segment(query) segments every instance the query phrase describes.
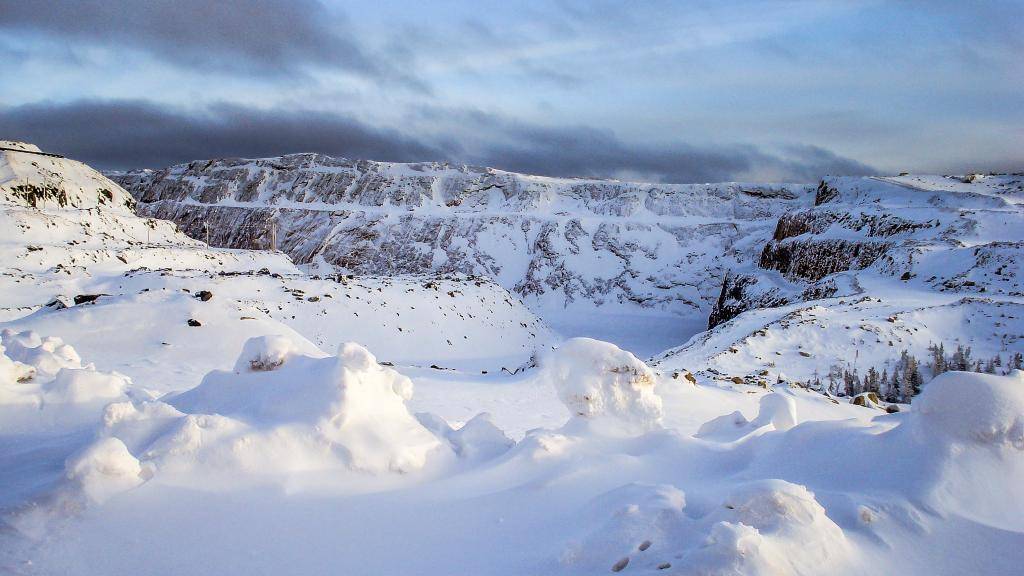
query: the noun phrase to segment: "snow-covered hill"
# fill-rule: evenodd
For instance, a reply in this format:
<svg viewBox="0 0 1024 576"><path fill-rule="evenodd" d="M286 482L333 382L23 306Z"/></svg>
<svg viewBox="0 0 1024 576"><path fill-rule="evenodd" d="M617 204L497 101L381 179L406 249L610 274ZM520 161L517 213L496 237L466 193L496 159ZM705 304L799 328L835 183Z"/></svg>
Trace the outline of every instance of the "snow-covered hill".
<svg viewBox="0 0 1024 576"><path fill-rule="evenodd" d="M405 364L490 370L515 369L552 344L550 330L515 297L488 279L449 275L345 278L304 273L280 252L212 248L179 232L172 222L135 216L131 197L117 185L80 162L37 154L35 146L23 145L27 151L0 150L0 174L12 174L0 184L6 195L0 207L0 282L4 295L0 308L12 327L61 334L67 341L87 352L117 343L148 359L134 367L123 365L111 366L134 376L144 374L162 357L197 379L211 369L222 365L247 337L247 323L255 320L293 334L295 328L318 345L332 350L349 339L372 345L383 360ZM163 390L193 385L192 379L173 383L162 376L150 384ZM201 335L216 317L219 341L212 349ZM480 335L503 333L502 347L481 346ZM58 308L90 295L104 295L84 307ZM192 297L204 289L215 296L206 302ZM26 196L18 190L46 190L42 196ZM187 327L188 319L198 320L204 327ZM165 335L181 331L178 343ZM209 358L211 363L195 362L194 358ZM122 321L136 327L125 331Z"/></svg>
<svg viewBox="0 0 1024 576"><path fill-rule="evenodd" d="M711 316L713 330L659 356L654 363L664 368L699 367L718 377L772 382L780 375L806 383L840 370L892 370L904 350L925 359L930 345L969 346L982 362L998 356L1003 361L1024 350L1024 280L1020 264L1024 251L1024 175L976 175L968 177L907 176L892 178L835 178L820 183L814 206L783 214L756 264L737 267L729 273Z"/></svg>

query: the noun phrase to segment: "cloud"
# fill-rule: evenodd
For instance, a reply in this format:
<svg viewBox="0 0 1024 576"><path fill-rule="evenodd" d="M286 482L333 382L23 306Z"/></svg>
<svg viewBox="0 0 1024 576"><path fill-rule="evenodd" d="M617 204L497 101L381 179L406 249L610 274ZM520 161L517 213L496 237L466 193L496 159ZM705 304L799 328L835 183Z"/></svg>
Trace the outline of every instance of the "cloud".
<svg viewBox="0 0 1024 576"><path fill-rule="evenodd" d="M90 101L61 104L43 103L0 109L0 133L3 137L31 141L45 149L79 159L101 168L161 167L180 162L218 157L263 157L310 151L342 156L390 161L420 161L446 157L450 152L387 129L376 129L350 117L313 111L265 110L226 104L217 105L195 112L174 109L144 101Z"/></svg>
<svg viewBox="0 0 1024 576"><path fill-rule="evenodd" d="M859 175L876 173L870 166L838 155L826 149L811 145L781 146L778 151L769 152L753 145L695 145L684 142L638 143L624 141L611 131L585 126L540 126L474 110L449 110L423 107L420 114L436 123L460 126L465 133L487 134L487 139L467 151L469 161L512 171L543 175L616 178L674 183L715 182L744 179L763 180L814 181L825 175Z"/></svg>
<svg viewBox="0 0 1024 576"><path fill-rule="evenodd" d="M371 54L355 40L351 27L342 15L333 13L317 0L104 0L53 0L45 4L22 0L0 0L0 29L12 33L34 32L47 35L63 44L81 42L107 47L122 46L143 50L162 60L194 69L237 72L245 74L294 74L311 65L340 70L375 79L394 79L411 84L419 82L385 58Z"/></svg>
<svg viewBox="0 0 1024 576"><path fill-rule="evenodd" d="M196 111L170 108L145 101L86 101L47 103L0 108L0 135L5 138L21 139L106 169L164 166L199 159L223 157L264 157L296 152L316 152L352 158L404 162L436 160L480 164L512 171L554 176L611 177L667 182L707 182L757 178L760 174L777 179L812 181L826 174L861 174L873 172L870 167L815 146L788 146L778 155L748 145L697 146L676 142L659 146L624 142L613 133L584 126L543 127L473 110L423 109L418 120L429 120L446 138L373 127L346 115L306 110L260 109L223 103Z"/></svg>

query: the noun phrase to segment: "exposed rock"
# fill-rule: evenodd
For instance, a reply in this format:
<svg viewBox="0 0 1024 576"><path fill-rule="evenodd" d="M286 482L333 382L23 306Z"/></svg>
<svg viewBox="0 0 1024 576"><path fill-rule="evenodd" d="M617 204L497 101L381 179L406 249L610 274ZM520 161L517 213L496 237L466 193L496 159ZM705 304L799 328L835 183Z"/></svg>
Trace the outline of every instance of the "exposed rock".
<svg viewBox="0 0 1024 576"><path fill-rule="evenodd" d="M878 395L874 392L865 392L858 394L851 399L851 404L871 408L876 408L881 409L881 403Z"/></svg>
<svg viewBox="0 0 1024 576"><path fill-rule="evenodd" d="M82 294L74 296L73 301L75 305L89 304L93 303L102 296L108 296L108 294Z"/></svg>

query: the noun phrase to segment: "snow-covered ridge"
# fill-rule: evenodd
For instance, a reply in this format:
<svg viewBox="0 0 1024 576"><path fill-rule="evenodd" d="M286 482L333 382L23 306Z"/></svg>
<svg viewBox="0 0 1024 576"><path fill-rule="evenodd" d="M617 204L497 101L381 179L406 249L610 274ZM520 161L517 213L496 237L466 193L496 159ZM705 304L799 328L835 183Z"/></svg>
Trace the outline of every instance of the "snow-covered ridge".
<svg viewBox="0 0 1024 576"><path fill-rule="evenodd" d="M811 204L812 187L796 184L741 184L665 185L599 180L562 179L525 175L484 168L433 163L399 164L349 160L314 154L296 154L259 160L227 159L194 162L163 169L110 174L140 201L139 213L174 221L193 238L209 238L212 245L242 248L266 248L273 242L300 264L320 258L354 274L443 272L489 276L535 305L560 308L575 301L607 308L654 309L685 316L706 317L720 285L724 268L754 259L782 212Z"/></svg>
<svg viewBox="0 0 1024 576"><path fill-rule="evenodd" d="M0 140L0 202L35 207L63 207L84 209L102 207L124 211L131 211L136 203L122 188L100 173L80 162L41 152L37 146L21 142Z"/></svg>
<svg viewBox="0 0 1024 576"><path fill-rule="evenodd" d="M837 373L894 370L904 352L925 359L931 346L970 347L981 361L1005 361L1024 350L1024 279L1020 263L1024 257L1024 174L961 177L907 176L892 178L834 178L819 184L814 206L784 213L756 263L730 270L711 315L712 330L660 355L654 363L662 368L703 367L711 377L765 383L780 379L819 384L834 391Z"/></svg>

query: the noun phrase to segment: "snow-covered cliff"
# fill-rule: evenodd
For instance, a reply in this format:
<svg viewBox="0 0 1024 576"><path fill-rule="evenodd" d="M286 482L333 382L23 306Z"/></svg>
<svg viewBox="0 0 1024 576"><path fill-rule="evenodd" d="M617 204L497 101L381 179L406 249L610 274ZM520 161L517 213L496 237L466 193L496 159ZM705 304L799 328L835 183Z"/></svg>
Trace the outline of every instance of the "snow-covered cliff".
<svg viewBox="0 0 1024 576"><path fill-rule="evenodd" d="M139 213L174 221L193 238L208 239L212 245L241 248L266 248L273 242L300 264L322 259L351 273L392 273L453 272L490 276L531 303L549 308L580 302L611 308L660 310L682 315L706 317L719 291L725 269L756 260L781 214L812 204L813 186L784 184L762 185L737 184L671 185L537 177L484 168L434 163L399 164L349 160L314 154L296 154L261 160L227 159L194 162L156 171L144 170L110 175L139 200Z"/></svg>

